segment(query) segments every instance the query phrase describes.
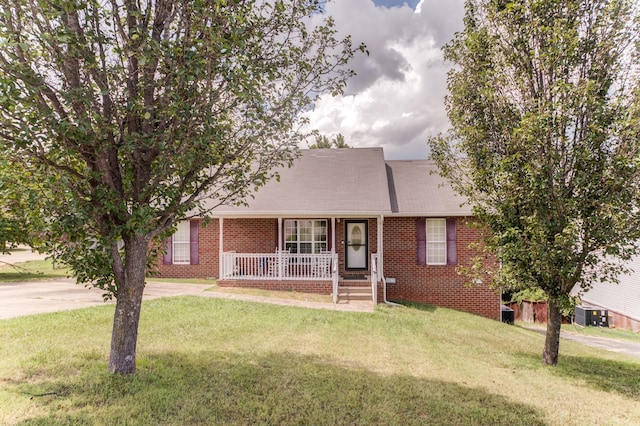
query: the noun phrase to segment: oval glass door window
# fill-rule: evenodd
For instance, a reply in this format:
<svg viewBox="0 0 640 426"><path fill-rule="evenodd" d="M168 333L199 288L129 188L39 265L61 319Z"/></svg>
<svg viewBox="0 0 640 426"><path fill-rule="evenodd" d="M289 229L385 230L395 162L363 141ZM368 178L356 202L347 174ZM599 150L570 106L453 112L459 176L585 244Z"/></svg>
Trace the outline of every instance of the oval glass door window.
<svg viewBox="0 0 640 426"><path fill-rule="evenodd" d="M354 225L351 232L351 244L353 247L355 251L359 251L362 246L361 247L363 240L363 233L361 229L360 225Z"/></svg>
<svg viewBox="0 0 640 426"><path fill-rule="evenodd" d="M351 222L347 222L346 229L347 238L346 257L346 268L351 269L366 270L368 265L367 258L368 254L367 239L367 223L362 221L355 221Z"/></svg>

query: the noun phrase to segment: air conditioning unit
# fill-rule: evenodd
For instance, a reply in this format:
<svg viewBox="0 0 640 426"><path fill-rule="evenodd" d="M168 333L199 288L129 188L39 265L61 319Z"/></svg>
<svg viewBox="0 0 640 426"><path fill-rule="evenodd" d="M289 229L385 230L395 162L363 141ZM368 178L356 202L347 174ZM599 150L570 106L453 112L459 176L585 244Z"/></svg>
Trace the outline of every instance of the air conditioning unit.
<svg viewBox="0 0 640 426"><path fill-rule="evenodd" d="M598 309L590 307L576 306L575 311L575 322L579 325L585 326L589 326L608 327L608 311L603 309Z"/></svg>

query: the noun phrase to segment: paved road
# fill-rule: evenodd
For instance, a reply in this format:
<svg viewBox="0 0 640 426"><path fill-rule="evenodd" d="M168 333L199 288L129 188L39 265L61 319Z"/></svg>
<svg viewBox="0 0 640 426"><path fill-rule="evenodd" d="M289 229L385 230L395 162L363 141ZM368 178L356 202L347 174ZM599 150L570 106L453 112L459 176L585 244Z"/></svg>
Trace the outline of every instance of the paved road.
<svg viewBox="0 0 640 426"><path fill-rule="evenodd" d="M575 341L585 345L623 354L638 358L640 358L640 343L618 339L583 335L564 331L561 331L561 338L563 339ZM525 327L526 329L545 334L545 328L538 326Z"/></svg>
<svg viewBox="0 0 640 426"><path fill-rule="evenodd" d="M44 259L46 255L35 252L30 248L25 246L21 246L16 250L12 250L10 254L0 253L0 267L12 264L24 262L34 260L39 260Z"/></svg>

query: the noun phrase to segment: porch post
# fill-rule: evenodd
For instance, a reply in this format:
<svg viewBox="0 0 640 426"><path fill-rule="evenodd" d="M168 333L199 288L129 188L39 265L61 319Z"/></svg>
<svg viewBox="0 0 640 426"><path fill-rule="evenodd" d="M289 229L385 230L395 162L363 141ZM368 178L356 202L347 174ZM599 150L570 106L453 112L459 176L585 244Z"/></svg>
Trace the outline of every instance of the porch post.
<svg viewBox="0 0 640 426"><path fill-rule="evenodd" d="M282 233L282 217L278 217L278 244L277 248L279 252L280 251L282 250L282 242L283 238Z"/></svg>
<svg viewBox="0 0 640 426"><path fill-rule="evenodd" d="M331 225L332 237L331 248L332 246L331 253L334 254L335 254L336 250L336 236L335 221L335 217L332 217L331 220Z"/></svg>
<svg viewBox="0 0 640 426"><path fill-rule="evenodd" d="M282 233L282 217L278 217L278 245L277 249L278 263L278 279L282 281L283 275L282 252L282 242L283 238Z"/></svg>
<svg viewBox="0 0 640 426"><path fill-rule="evenodd" d="M219 253L218 257L219 267L219 276L218 274L219 279L222 279L224 271L223 268L223 229L224 220L221 216L218 220L219 220Z"/></svg>

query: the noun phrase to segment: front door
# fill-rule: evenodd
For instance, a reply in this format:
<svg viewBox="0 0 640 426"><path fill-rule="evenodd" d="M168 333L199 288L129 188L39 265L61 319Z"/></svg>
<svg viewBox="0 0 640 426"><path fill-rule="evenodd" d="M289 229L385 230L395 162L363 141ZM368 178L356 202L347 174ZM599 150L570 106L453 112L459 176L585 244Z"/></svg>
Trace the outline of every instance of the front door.
<svg viewBox="0 0 640 426"><path fill-rule="evenodd" d="M346 270L368 270L368 221L362 221L348 220L346 223L346 250L345 254L346 260Z"/></svg>

